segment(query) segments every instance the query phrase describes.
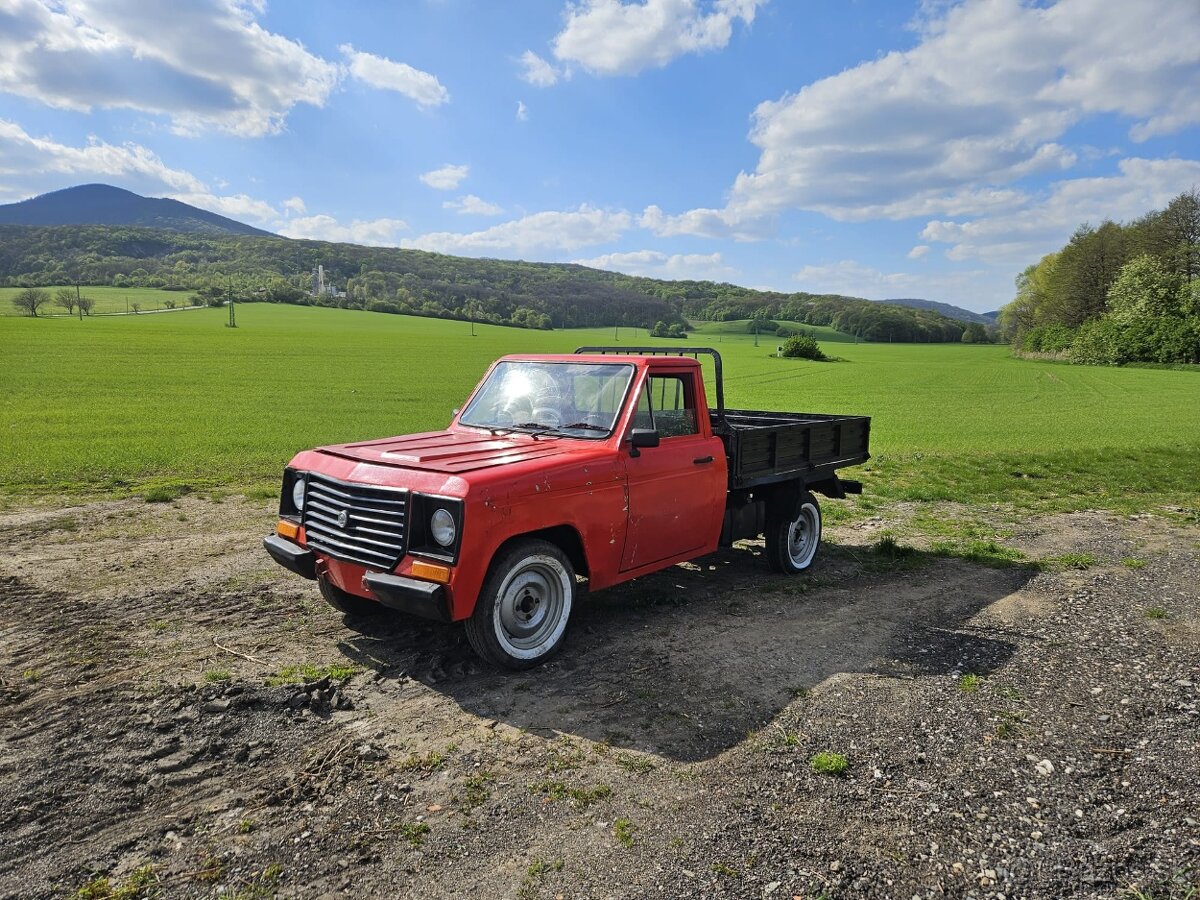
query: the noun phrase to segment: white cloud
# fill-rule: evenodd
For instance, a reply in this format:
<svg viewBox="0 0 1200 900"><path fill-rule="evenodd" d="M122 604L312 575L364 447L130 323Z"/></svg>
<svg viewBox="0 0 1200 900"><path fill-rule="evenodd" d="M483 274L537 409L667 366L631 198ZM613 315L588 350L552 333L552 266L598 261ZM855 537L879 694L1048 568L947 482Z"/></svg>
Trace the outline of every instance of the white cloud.
<svg viewBox="0 0 1200 900"><path fill-rule="evenodd" d="M114 145L92 138L82 147L65 145L48 138L32 137L17 123L0 119L0 197L16 200L63 187L64 181L114 181L135 192L146 194L160 194L166 192L207 192L206 186L191 173L169 167L153 152L137 143Z"/></svg>
<svg viewBox="0 0 1200 900"><path fill-rule="evenodd" d="M548 211L536 213L472 233L439 232L422 235L415 239L402 241L401 246L450 254L480 255L505 253L526 254L553 251L574 251L586 246L605 243L615 240L633 225L633 217L625 211L611 212L584 205L573 211Z"/></svg>
<svg viewBox="0 0 1200 900"><path fill-rule="evenodd" d="M527 121L529 117L527 107L522 100L517 102L516 117L517 121Z"/></svg>
<svg viewBox="0 0 1200 900"><path fill-rule="evenodd" d="M952 272L937 274L887 273L851 260L843 260L835 263L823 265L806 265L793 276L800 289L812 293L832 293L877 300L911 297L930 299L952 303L968 309L993 309L994 297L980 297L980 278L991 274L981 270Z"/></svg>
<svg viewBox="0 0 1200 900"><path fill-rule="evenodd" d="M1049 7L1012 0L968 0L952 6L933 5L934 17L925 21L917 47L896 51L808 85L756 108L750 139L761 151L755 171L736 176L726 208L716 211L726 227L736 229L792 209L814 210L837 220L969 215L1015 208L1029 201L1023 191L1009 186L1036 173L1060 172L1076 164L1076 153L1058 142L1074 124L1094 115L1113 114L1132 122L1131 135L1136 139L1200 123L1199 5L1175 0L1147 0L1134 4L1113 4L1104 0L1063 0ZM684 228L686 214L670 218Z"/></svg>
<svg viewBox="0 0 1200 900"><path fill-rule="evenodd" d="M343 224L333 217L326 215L316 215L291 220L280 224L279 233L291 238L319 240L381 246L396 246L399 242L398 233L407 230L408 226L403 220L391 218L381 218L373 220L354 220L347 224Z"/></svg>
<svg viewBox="0 0 1200 900"><path fill-rule="evenodd" d="M908 252L907 256L909 259L918 260L926 257L930 249L929 245L916 245Z"/></svg>
<svg viewBox="0 0 1200 900"><path fill-rule="evenodd" d="M548 87L556 84L561 74L555 67L531 50L526 50L518 60L523 69L520 76L523 80L537 87Z"/></svg>
<svg viewBox="0 0 1200 900"><path fill-rule="evenodd" d="M272 221L279 217L279 212L267 202L250 197L244 193L226 196L220 196L204 191L193 193L181 193L171 194L170 198L240 221L249 221L260 224Z"/></svg>
<svg viewBox="0 0 1200 900"><path fill-rule="evenodd" d="M348 43L339 48L349 61L349 71L356 78L378 89L396 91L410 98L423 108L441 105L450 101L450 94L434 75L417 69L409 65L364 52L357 51Z"/></svg>
<svg viewBox="0 0 1200 900"><path fill-rule="evenodd" d="M64 182L95 182L112 183L145 196L158 197L165 196L242 221L265 225L278 219L280 214L271 204L243 193L228 195L216 194L202 181L190 172L169 167L149 149L134 143L115 145L92 138L84 146L70 146L50 139L31 136L15 123L0 119L0 202L11 202L63 187ZM301 198L291 198L284 206L298 202L303 207Z"/></svg>
<svg viewBox="0 0 1200 900"><path fill-rule="evenodd" d="M576 264L633 275L666 279L711 280L727 280L737 275L738 270L725 264L720 253L704 254L676 254L668 255L658 251L642 250L629 252L607 254L587 259L572 260Z"/></svg>
<svg viewBox="0 0 1200 900"><path fill-rule="evenodd" d="M767 236L773 226L770 221L761 219L739 222L725 210L697 208L678 215L667 215L657 205L650 205L643 211L638 224L661 237L685 235L719 238L731 238L741 241L755 240Z"/></svg>
<svg viewBox="0 0 1200 900"><path fill-rule="evenodd" d="M1097 225L1106 219L1127 221L1164 206L1174 197L1200 182L1200 161L1176 159L1157 160L1130 158L1118 162L1118 173L1110 176L1063 180L1052 185L1046 195L1018 210L971 221L935 220L929 221L920 234L923 240L951 245L945 254L952 260L979 259L992 263L1023 266L1062 246L1079 224L1086 222Z"/></svg>
<svg viewBox="0 0 1200 900"><path fill-rule="evenodd" d="M442 204L444 208L454 210L461 214L488 216L500 215L504 212L503 208L495 204L485 201L473 194L468 194L454 200L446 201Z"/></svg>
<svg viewBox="0 0 1200 900"><path fill-rule="evenodd" d="M439 190L454 190L469 175L469 165L460 165L448 164L436 169L425 173L420 176L420 181L430 187Z"/></svg>
<svg viewBox="0 0 1200 900"><path fill-rule="evenodd" d="M236 0L199 0L184 4L161 0L73 0L51 3L46 0L8 0L0 11L0 89L56 107L84 111L97 107L132 109L166 117L180 134L215 128L246 137L278 132L291 109L300 102L322 107L338 80L337 67L307 51L300 43L264 29L256 20L259 8Z"/></svg>
<svg viewBox="0 0 1200 900"><path fill-rule="evenodd" d="M617 0L584 0L567 6L564 29L553 40L553 53L560 61L577 63L590 72L603 75L632 75L648 68L664 66L681 55L723 48L729 43L735 21L753 22L757 7L766 0L716 0L710 3L693 0L648 0L628 4Z"/></svg>
<svg viewBox="0 0 1200 900"><path fill-rule="evenodd" d="M282 205L287 214L303 215L306 211L306 205L302 198L298 196L294 196L284 201Z"/></svg>

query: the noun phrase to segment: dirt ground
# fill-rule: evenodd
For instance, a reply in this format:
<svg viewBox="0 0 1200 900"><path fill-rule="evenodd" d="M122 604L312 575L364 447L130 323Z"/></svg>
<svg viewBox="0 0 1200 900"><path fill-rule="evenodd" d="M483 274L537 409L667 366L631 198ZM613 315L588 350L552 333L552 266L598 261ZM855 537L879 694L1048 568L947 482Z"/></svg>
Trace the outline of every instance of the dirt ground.
<svg viewBox="0 0 1200 900"><path fill-rule="evenodd" d="M127 501L8 509L0 523L0 897L364 897L1190 897L1200 881L1200 528L1154 516L1068 515L1022 523L1005 543L1035 559L1068 558L1081 568L996 567L920 552L889 561L868 547L903 511L835 529L812 572L796 578L771 575L753 542L589 598L577 609L565 653L541 669L513 676L477 663L458 628L391 616L344 621L324 604L313 585L276 567L261 549L274 503L186 498L170 505ZM841 775L815 772L810 760L822 750L846 757Z"/></svg>

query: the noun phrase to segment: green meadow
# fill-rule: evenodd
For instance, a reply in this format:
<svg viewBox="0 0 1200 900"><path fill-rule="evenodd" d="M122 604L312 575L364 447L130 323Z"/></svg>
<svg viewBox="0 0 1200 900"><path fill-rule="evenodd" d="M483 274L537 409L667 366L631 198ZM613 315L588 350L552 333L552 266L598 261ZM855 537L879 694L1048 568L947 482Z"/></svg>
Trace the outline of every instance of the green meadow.
<svg viewBox="0 0 1200 900"><path fill-rule="evenodd" d="M0 489L9 496L135 493L166 482L202 490L271 490L289 456L305 447L443 427L495 356L513 352L564 352L582 344L612 344L613 329L544 332L478 325L472 337L468 323L352 311L254 304L237 307L238 329L225 328L226 309L202 309L159 315L37 320L11 317L0 320ZM1028 509L1108 508L1133 511L1149 505L1195 507L1200 499L1200 372L1077 366L1011 359L1006 346L838 344L826 347L839 361L821 363L773 358L775 337L724 332L692 335L687 341L650 340L644 330L619 329L619 343L712 344L724 355L727 403L734 407L871 415L873 461L853 473L867 483L866 504L889 500L958 500Z"/></svg>
<svg viewBox="0 0 1200 900"><path fill-rule="evenodd" d="M153 288L121 288L106 286L82 286L79 293L94 300L93 315L133 312L133 305L138 304L142 313L166 308L166 302L173 302L178 306L186 305L193 291L169 291ZM12 299L23 289L15 287L0 287L0 316L13 316L24 315L12 305ZM54 302L54 296L59 287L43 288L49 294L52 300L39 312L39 316L53 316L66 315L65 309Z"/></svg>

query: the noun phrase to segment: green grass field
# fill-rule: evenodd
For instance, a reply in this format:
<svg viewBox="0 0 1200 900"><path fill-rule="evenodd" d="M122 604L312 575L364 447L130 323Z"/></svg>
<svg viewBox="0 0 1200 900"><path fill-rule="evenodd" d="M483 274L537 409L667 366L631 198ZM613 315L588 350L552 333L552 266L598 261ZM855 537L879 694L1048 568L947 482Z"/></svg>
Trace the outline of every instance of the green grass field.
<svg viewBox="0 0 1200 900"><path fill-rule="evenodd" d="M80 288L81 295L94 299L93 315L132 312L132 304L140 304L142 312L165 309L167 300L182 306L194 292L188 291L167 291L151 288L121 288L98 286L84 286ZM13 306L12 300L23 288L0 287L0 316L18 316L24 315ZM66 314L65 309L55 303L53 299L58 287L43 288L51 295L51 301L39 312L39 316L57 316Z"/></svg>
<svg viewBox="0 0 1200 900"><path fill-rule="evenodd" d="M443 427L494 357L510 352L558 352L613 341L613 330L539 332L480 325L474 338L467 323L359 312L256 304L238 306L238 329L227 329L224 309L84 320L11 318L0 319L0 490L11 496L139 490L160 481L186 482L202 489L271 485L292 453L311 446ZM871 415L873 461L858 471L873 498L1008 503L1021 507L1136 509L1151 502L1195 506L1200 492L1200 372L1082 367L1011 359L1003 346L838 344L839 362L818 363L773 358L774 343L754 348L751 335L724 334L717 345L725 360L727 402L734 407ZM621 343L652 343L644 330L620 329Z"/></svg>

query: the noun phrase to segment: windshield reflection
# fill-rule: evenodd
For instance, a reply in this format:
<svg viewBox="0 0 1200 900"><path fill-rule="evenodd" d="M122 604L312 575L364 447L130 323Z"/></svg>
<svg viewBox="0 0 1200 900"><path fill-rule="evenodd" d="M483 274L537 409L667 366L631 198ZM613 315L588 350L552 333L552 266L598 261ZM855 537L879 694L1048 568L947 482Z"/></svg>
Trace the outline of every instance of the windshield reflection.
<svg viewBox="0 0 1200 900"><path fill-rule="evenodd" d="M609 436L616 424L634 368L626 364L567 363L506 361L498 364L460 417L459 424L499 431L522 431L560 434L570 437L601 439Z"/></svg>

